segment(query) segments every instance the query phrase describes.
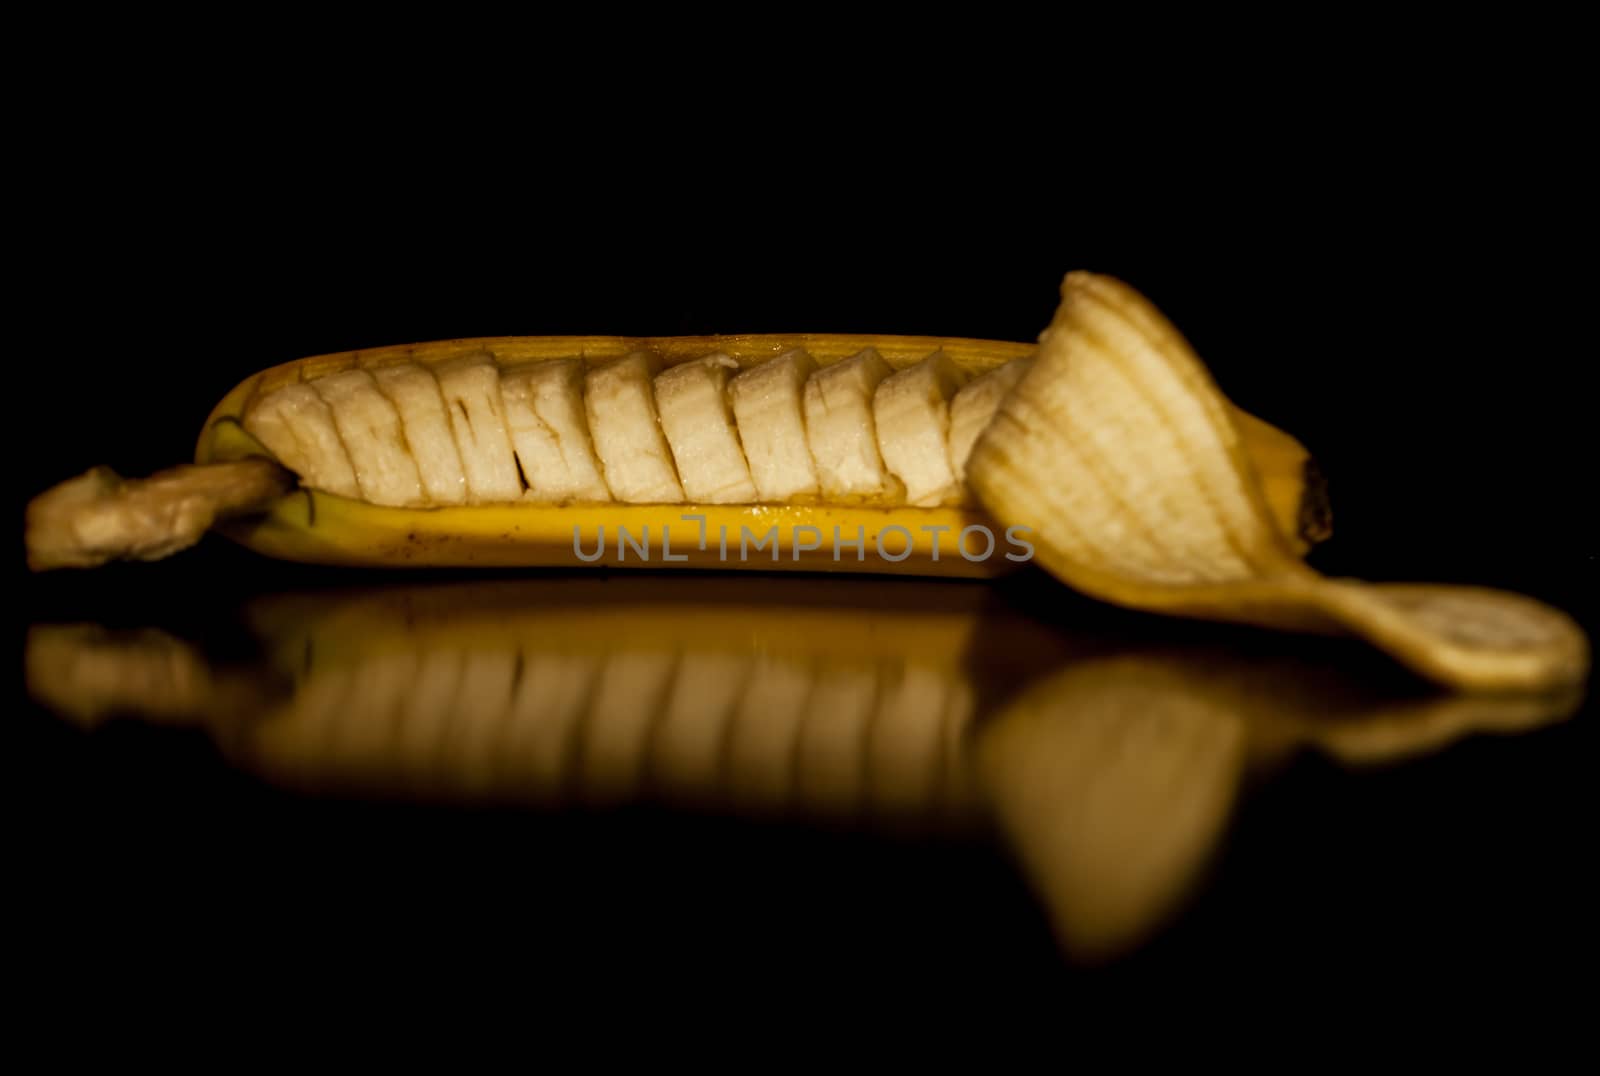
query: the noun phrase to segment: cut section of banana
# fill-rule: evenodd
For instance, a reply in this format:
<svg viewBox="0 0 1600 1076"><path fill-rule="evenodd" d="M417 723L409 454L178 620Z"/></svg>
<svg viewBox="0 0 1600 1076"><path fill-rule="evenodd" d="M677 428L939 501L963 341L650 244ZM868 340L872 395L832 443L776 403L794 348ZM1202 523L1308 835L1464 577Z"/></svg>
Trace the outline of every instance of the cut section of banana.
<svg viewBox="0 0 1600 1076"><path fill-rule="evenodd" d="M739 368L735 360L721 352L674 366L655 377L654 390L662 428L669 443L685 495L691 502L723 504L752 503L758 498L728 400L727 388L731 371Z"/></svg>
<svg viewBox="0 0 1600 1076"><path fill-rule="evenodd" d="M729 383L729 396L754 485L761 501L779 503L818 492L818 480L807 439L803 403L805 381L818 369L816 363L804 349L793 349L770 361L742 372Z"/></svg>
<svg viewBox="0 0 1600 1076"><path fill-rule="evenodd" d="M511 366L501 373L501 391L509 432L528 490L527 499L540 503L603 502L611 500L591 438L583 400L586 366L581 358L572 357Z"/></svg>
<svg viewBox="0 0 1600 1076"><path fill-rule="evenodd" d="M1031 360L1023 359L1008 363L973 380L960 389L950 401L948 443L951 469L958 485L965 482L966 464L976 440L992 418L1006 394L1018 383L1031 364Z"/></svg>
<svg viewBox="0 0 1600 1076"><path fill-rule="evenodd" d="M488 353L480 353L442 363L435 369L466 479L470 501L477 503L510 502L520 498L523 490L506 425L499 387L499 369Z"/></svg>
<svg viewBox="0 0 1600 1076"><path fill-rule="evenodd" d="M653 380L660 361L648 352L637 352L589 370L585 382L585 404L590 433L604 469L605 480L614 499L629 503L677 503L684 499L669 447L661 428L653 392Z"/></svg>
<svg viewBox="0 0 1600 1076"><path fill-rule="evenodd" d="M378 387L394 406L401 420L405 438L415 462L421 483L430 503L448 505L465 503L467 499L466 478L437 380L431 370L418 364L407 362L374 368L372 375Z"/></svg>
<svg viewBox="0 0 1600 1076"><path fill-rule="evenodd" d="M329 406L339 435L349 454L363 499L375 504L404 506L425 504L418 469L407 444L400 417L394 406L380 391L372 375L365 370L355 369L314 380L312 386Z"/></svg>
<svg viewBox="0 0 1600 1076"><path fill-rule="evenodd" d="M863 498L891 503L903 498L903 486L886 470L878 445L876 422L873 413L873 398L878 385L894 371L874 348L868 348L847 359L819 369L808 378L804 390L804 417L809 444L824 499Z"/></svg>
<svg viewBox="0 0 1600 1076"><path fill-rule="evenodd" d="M877 386L874 396L874 416L880 451L890 471L904 484L907 502L918 507L959 503L960 491L950 465L948 442L951 399L970 377L941 350L911 367L886 378Z"/></svg>
<svg viewBox="0 0 1600 1076"><path fill-rule="evenodd" d="M271 392L262 397L244 418L245 428L309 485L343 497L359 498L360 490L351 461L341 440L329 407L313 388L304 384L292 384Z"/></svg>

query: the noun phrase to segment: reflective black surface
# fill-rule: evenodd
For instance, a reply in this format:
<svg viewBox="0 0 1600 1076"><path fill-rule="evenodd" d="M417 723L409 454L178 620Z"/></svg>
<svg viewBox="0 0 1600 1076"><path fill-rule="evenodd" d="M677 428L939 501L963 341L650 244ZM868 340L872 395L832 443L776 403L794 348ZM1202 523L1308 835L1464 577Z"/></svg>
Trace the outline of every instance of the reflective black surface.
<svg viewBox="0 0 1600 1076"><path fill-rule="evenodd" d="M31 700L9 726L27 822L21 848L34 915L63 960L209 960L216 945L255 968L341 957L356 978L382 981L399 967L460 976L522 962L559 981L653 980L685 965L745 990L802 991L806 983L969 1004L1198 989L1214 974L1315 992L1380 969L1441 988L1560 968L1579 923L1588 725L1581 693L1508 699L1438 694L1356 644L1158 620L1094 606L1030 572L994 584L762 575L377 576L270 565L216 542L188 561L40 581L20 655ZM204 594L176 584L212 579Z"/></svg>

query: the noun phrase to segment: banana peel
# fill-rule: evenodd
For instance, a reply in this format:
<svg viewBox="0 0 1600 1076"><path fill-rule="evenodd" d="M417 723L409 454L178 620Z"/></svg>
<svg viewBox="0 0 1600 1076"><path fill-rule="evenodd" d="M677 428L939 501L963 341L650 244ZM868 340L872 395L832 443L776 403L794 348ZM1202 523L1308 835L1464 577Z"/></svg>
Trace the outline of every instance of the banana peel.
<svg viewBox="0 0 1600 1076"><path fill-rule="evenodd" d="M1003 525L1026 527L1036 536L1038 562L1063 582L1093 597L1135 609L1291 630L1357 634L1419 674L1451 688L1479 691L1537 691L1583 679L1589 662L1586 636L1567 615L1524 596L1484 588L1422 584L1373 584L1323 577L1302 562L1273 514L1266 481L1249 459L1246 434L1198 357L1169 321L1136 290L1110 277L1075 271L1062 284L1062 302L1031 366L980 436L968 464L968 480L985 506Z"/></svg>

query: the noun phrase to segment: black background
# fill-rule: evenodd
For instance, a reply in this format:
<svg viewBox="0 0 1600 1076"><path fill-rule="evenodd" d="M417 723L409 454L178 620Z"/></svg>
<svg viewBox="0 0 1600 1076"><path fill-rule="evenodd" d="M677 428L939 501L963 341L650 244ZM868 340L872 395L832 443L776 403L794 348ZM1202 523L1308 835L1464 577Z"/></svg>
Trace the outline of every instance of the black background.
<svg viewBox="0 0 1600 1076"><path fill-rule="evenodd" d="M139 474L185 459L210 405L257 368L308 354L427 339L513 334L852 331L1030 339L1050 320L1061 274L1079 266L1120 275L1152 297L1188 335L1234 402L1302 437L1330 477L1337 535L1315 562L1335 575L1482 582L1529 591L1593 622L1592 183L1568 86L1477 77L1366 97L1282 98L1263 82L1212 106L1175 91L1124 121L1102 115L1120 89L1086 81L998 100L929 90L920 76L862 106L824 107L806 96L728 105L758 79L701 75L680 99L664 74L624 78L626 101L553 79L524 87L525 112L489 120L464 102L389 96L382 78L323 110L238 102L212 113L195 104L205 80L103 85L91 108L43 122L22 170L34 196L17 214L16 502L96 462ZM1361 999L1520 995L1580 966L1591 929L1575 862L1590 845L1592 715L1525 741L1472 743L1441 760L1355 782L1313 762L1251 815L1240 839L1254 860L1284 864L1243 895L1208 896L1197 927L1130 971L1064 973L1026 896L993 868L916 845L815 848L812 834L654 828L659 822L548 824L519 816L458 819L286 804L208 766L203 746L115 731L86 741L27 706L10 723L31 917L24 921L58 992L88 973L126 997L157 964L212 983L289 982L330 992L555 978L580 1002L627 982L642 1007L709 977L716 997L766 990L791 998L933 995L947 1007L1038 999L1052 1014L1091 998L1125 1009L1199 996L1304 997L1320 1012ZM214 598L327 577L275 568L215 545L174 562L70 579L18 577L26 622L105 604L112 620L153 599L191 612ZM952 926L966 913L1009 917L999 941Z"/></svg>

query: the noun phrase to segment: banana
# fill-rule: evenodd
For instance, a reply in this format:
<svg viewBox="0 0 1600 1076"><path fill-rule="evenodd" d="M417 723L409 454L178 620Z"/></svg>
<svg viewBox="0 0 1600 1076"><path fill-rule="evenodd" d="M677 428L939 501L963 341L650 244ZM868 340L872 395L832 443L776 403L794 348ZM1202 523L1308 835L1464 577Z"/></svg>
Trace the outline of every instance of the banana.
<svg viewBox="0 0 1600 1076"><path fill-rule="evenodd" d="M1231 407L1177 331L1137 292L1110 278L1075 272L1035 355L1019 344L889 337L737 337L638 341L597 338L467 341L309 359L265 372L231 392L212 414L196 455L201 465L272 456L301 477L304 495L281 497L282 476L269 470L169 473L140 484L97 471L35 499L26 530L32 566L87 565L115 555L157 556L183 546L214 520L253 549L293 559L350 564L796 566L838 570L985 576L1032 559L1083 593L1136 608L1304 631L1343 631L1363 636L1420 674L1455 688L1528 691L1581 679L1588 667L1588 642L1568 617L1528 599L1465 587L1382 586L1324 579L1299 561L1307 543L1326 535L1325 500L1302 445ZM867 451L864 400L869 389L876 459ZM442 434L447 423L462 475L458 483ZM584 427L576 417L580 366Z"/></svg>
<svg viewBox="0 0 1600 1076"><path fill-rule="evenodd" d="M1033 352L1026 344L948 339L812 335L649 339L521 338L458 341L312 358L267 370L237 387L214 409L196 452L203 466L263 456L283 463L303 481L300 495L280 496L275 481L251 480L224 497L218 476L201 481L193 467L145 482L86 476L69 496L46 493L29 509L29 564L40 568L175 551L199 536L192 526L158 540L146 521L174 517L167 501L216 497L207 517L235 539L269 556L336 564L783 567L903 574L993 576L1029 559L1027 534L1007 532L953 480L972 429ZM1267 424L1244 418L1272 490L1274 518L1298 552L1326 532L1304 446ZM932 400L889 422L900 434L880 430L874 404L896 371L940 393L974 377L973 387L953 394L955 442L935 445L940 419ZM879 447L904 441L920 445L932 464L917 471L909 447L896 458L919 474L931 469L945 505L913 507ZM400 456L402 445L415 469L422 503ZM893 391L883 405L917 401Z"/></svg>

